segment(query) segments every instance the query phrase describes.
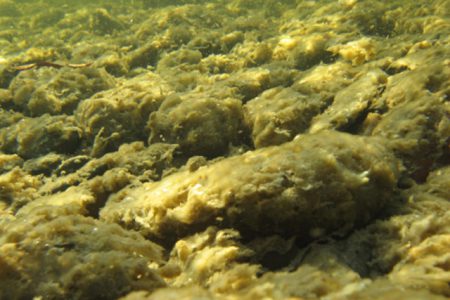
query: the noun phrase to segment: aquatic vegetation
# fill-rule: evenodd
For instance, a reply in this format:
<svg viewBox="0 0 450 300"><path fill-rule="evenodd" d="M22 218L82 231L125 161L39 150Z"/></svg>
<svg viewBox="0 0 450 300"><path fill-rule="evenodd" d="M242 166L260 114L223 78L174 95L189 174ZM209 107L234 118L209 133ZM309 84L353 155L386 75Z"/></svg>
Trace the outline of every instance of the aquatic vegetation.
<svg viewBox="0 0 450 300"><path fill-rule="evenodd" d="M450 118L449 95L450 78L448 1L296 0L217 0L49 1L0 0L0 299L327 299L446 299L450 296L449 279Z"/></svg>

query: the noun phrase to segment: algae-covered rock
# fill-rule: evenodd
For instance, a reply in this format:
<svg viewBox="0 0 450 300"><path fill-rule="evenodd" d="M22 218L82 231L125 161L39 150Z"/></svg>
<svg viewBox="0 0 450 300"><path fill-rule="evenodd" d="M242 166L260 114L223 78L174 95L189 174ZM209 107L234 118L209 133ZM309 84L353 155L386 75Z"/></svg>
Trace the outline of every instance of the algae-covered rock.
<svg viewBox="0 0 450 300"><path fill-rule="evenodd" d="M243 125L242 106L240 101L232 98L218 99L207 92L199 92L187 93L180 96L174 95L166 98L158 110L150 115L148 126L151 132L149 143L163 142L179 144L180 148L185 154L196 155L216 156L225 153L230 145L234 143L238 143L240 137L244 129Z"/></svg>
<svg viewBox="0 0 450 300"><path fill-rule="evenodd" d="M181 49L170 53L160 59L158 65L158 71L164 71L164 69L177 67L183 70L186 70L190 68L197 68L197 64L201 61L202 55L200 51L194 50Z"/></svg>
<svg viewBox="0 0 450 300"><path fill-rule="evenodd" d="M275 145L292 140L297 134L305 132L309 128L312 118L321 112L322 108L326 106L327 102L316 96L307 96L297 92L291 88L275 88L263 92L260 96L253 99L245 104L244 109L246 122L249 123L252 133L253 142L256 148L272 145Z"/></svg>
<svg viewBox="0 0 450 300"><path fill-rule="evenodd" d="M339 54L344 60L349 61L354 65L360 65L370 60L374 57L376 53L376 49L374 41L368 38L361 38L361 39L354 41L349 42L345 44L341 45L337 44L327 49L335 54Z"/></svg>
<svg viewBox="0 0 450 300"><path fill-rule="evenodd" d="M388 276L390 280L399 285L411 288L419 288L431 291L439 295L450 296L450 288L448 284L450 277L450 256L448 250L450 246L450 198L446 192L450 182L449 176L445 176L448 168L434 172L425 184L414 187L404 193L408 200L408 205L404 208L405 214L387 219L385 226L389 225L390 235L385 236L385 247L390 250L381 253L395 253L397 260ZM381 254L379 258L385 258Z"/></svg>
<svg viewBox="0 0 450 300"><path fill-rule="evenodd" d="M357 119L364 115L374 98L378 97L382 90L386 80L386 74L380 70L371 70L362 77L355 81L350 85L336 93L333 102L322 115L318 115L313 121L309 132L316 132L325 129L340 129L347 128L353 125Z"/></svg>
<svg viewBox="0 0 450 300"><path fill-rule="evenodd" d="M85 0L0 0L0 299L244 299L290 300L407 299L447 299L449 295L449 230L450 85L448 0L317 0L313 1L275 0L135 0L131 1Z"/></svg>
<svg viewBox="0 0 450 300"><path fill-rule="evenodd" d="M427 184L423 186L427 192L433 195L440 197L444 199L450 200L450 166L445 166L447 167L440 168L430 173L427 179Z"/></svg>
<svg viewBox="0 0 450 300"><path fill-rule="evenodd" d="M273 59L278 60L285 60L293 67L303 70L305 70L313 66L318 64L322 61L326 61L330 60L331 52L327 51L327 43L331 36L323 33L318 34L316 33L308 35L303 34L297 37L298 32L294 32L293 36L287 35L281 37L273 51Z"/></svg>
<svg viewBox="0 0 450 300"><path fill-rule="evenodd" d="M42 179L38 177L31 175L23 171L20 167L16 167L11 170L5 173L0 175L0 200L10 212L15 210L38 197L38 190L42 184Z"/></svg>
<svg viewBox="0 0 450 300"><path fill-rule="evenodd" d="M388 281L396 287L410 291L417 290L424 294L423 299L428 299L425 292L435 294L438 300L440 295L448 297L450 291L448 287L448 281L450 273L448 266L449 257L447 253L450 229L450 221L449 216L450 203L447 191L450 180L446 166L430 174L429 179L424 183L402 191L401 196L404 200L401 205L395 205L389 209L391 216L377 221L363 229L352 234L347 240L348 246L344 248L357 253L364 252L366 256L365 262L367 270L378 273L378 279L382 281ZM372 287L356 292L356 295L373 294ZM395 290L395 294L400 292Z"/></svg>
<svg viewBox="0 0 450 300"><path fill-rule="evenodd" d="M226 80L226 85L232 88L237 89L237 94L242 101L247 101L255 97L265 90L274 87L283 83L288 84L294 74L290 72L285 70L279 73L276 69L272 71L270 68L251 68L244 71L236 72Z"/></svg>
<svg viewBox="0 0 450 300"><path fill-rule="evenodd" d="M81 135L81 129L76 125L73 117L65 116L54 116L44 115L37 118L25 118L14 124L0 129L0 149L6 153L15 153L24 158L31 158L40 156L50 152L65 153L73 153L79 146Z"/></svg>
<svg viewBox="0 0 450 300"><path fill-rule="evenodd" d="M263 234L277 233L284 234L296 234L306 240L331 231L349 229L367 222L391 199L398 175L397 161L383 145L381 140L357 137L335 132L325 132L320 134L302 136L289 143L246 153L240 156L232 157L201 168L194 172L180 172L165 178L159 182L146 184L107 204L100 213L102 220L124 224L126 227L135 228L147 235L161 237L174 237L188 233L207 224L215 224L234 227L242 231Z"/></svg>
<svg viewBox="0 0 450 300"><path fill-rule="evenodd" d="M89 26L90 30L91 30L97 34L110 34L114 32L114 31L118 31L124 29L125 25L121 21L114 17L105 9L99 8L94 11L91 15L89 21Z"/></svg>
<svg viewBox="0 0 450 300"><path fill-rule="evenodd" d="M128 81L117 87L104 92L98 93L92 97L81 102L75 112L76 119L80 125L89 144L93 143L93 148L92 155L98 156L104 153L117 149L120 144L145 139L147 135L145 128L148 117L152 111L156 111L167 95L171 93L170 89L167 85L159 76L149 73Z"/></svg>
<svg viewBox="0 0 450 300"><path fill-rule="evenodd" d="M404 71L389 77L387 82L385 91L382 98L384 105L391 108L397 105L413 101L424 96L424 93L432 93L441 98L445 98L448 91L450 72L450 67L446 66L442 63L430 63L431 57L445 55L442 51L431 51L426 49L424 50L419 50L392 63L392 68L408 68Z"/></svg>
<svg viewBox="0 0 450 300"><path fill-rule="evenodd" d="M142 67L146 67L150 65L154 65L157 61L161 46L158 42L151 41L135 50L130 52L125 58L125 60L128 64L130 68Z"/></svg>
<svg viewBox="0 0 450 300"><path fill-rule="evenodd" d="M117 225L107 225L88 217L67 214L67 207L49 208L44 206L36 209L33 213L1 220L0 253L0 299L24 299L39 296L55 299L110 299L122 296L134 289L154 290L165 285L154 269L162 262L161 247L144 239L136 233L125 231Z"/></svg>
<svg viewBox="0 0 450 300"><path fill-rule="evenodd" d="M36 116L40 116L47 113L52 115L59 114L72 114L82 100L88 98L97 92L111 88L114 82L110 75L103 70L92 68L84 68L74 69L70 68L54 69L45 68L37 70L31 70L22 72L11 82L10 87L13 103L16 108L29 115Z"/></svg>
<svg viewBox="0 0 450 300"><path fill-rule="evenodd" d="M12 155L4 154L0 154L0 173L6 173L4 172L10 171L14 168L18 166L19 167L23 165L23 159L19 156L16 154L10 154Z"/></svg>
<svg viewBox="0 0 450 300"><path fill-rule="evenodd" d="M352 68L350 64L339 61L329 65L321 64L303 73L294 84L293 87L297 91L310 94L313 93L329 95L333 95L335 94L352 83L354 78L360 73L357 69Z"/></svg>
<svg viewBox="0 0 450 300"><path fill-rule="evenodd" d="M81 204L82 207L88 207L92 210L93 214L97 214L98 209L103 205L109 195L119 192L122 188L131 183L137 184L141 181L146 182L160 179L164 172L168 170L175 169L179 163L174 157L174 153L176 149L176 145L164 144L154 144L149 147L145 147L142 142L135 142L135 143L122 145L118 151L109 153L104 155L100 158L94 158L84 155L75 156L68 159L60 158L56 166L47 169L42 164L40 170L43 174L50 173L54 177L53 180L47 181L39 190L42 195L50 195L47 197L41 197L35 201L37 205L52 205L62 202L57 199L67 199L61 192L65 192L71 189L71 187L81 188L82 195L87 194L91 198L95 198L85 204ZM24 169L29 169L33 167L28 165L29 159L25 164ZM82 201L84 197L76 195L77 202Z"/></svg>
<svg viewBox="0 0 450 300"><path fill-rule="evenodd" d="M258 265L242 264L241 262L253 255L252 251L239 242L240 236L236 230L228 229L219 229L211 226L204 231L177 241L172 250L168 262L160 270L161 276L172 286L179 287L185 285L185 282L189 281L193 284L203 286L223 286L226 281L244 281L246 277L251 281L256 278L256 272L260 269ZM229 275L241 271L241 274ZM233 278L224 279L228 276ZM241 287L246 283L242 282Z"/></svg>
<svg viewBox="0 0 450 300"><path fill-rule="evenodd" d="M398 105L385 114L372 131L372 135L382 136L391 140L391 147L402 160L412 178L418 181L424 181L430 170L435 162L449 153L448 147L450 132L450 110L446 109L445 104L435 97L426 94L422 94L413 101L406 102Z"/></svg>
<svg viewBox="0 0 450 300"><path fill-rule="evenodd" d="M12 125L20 121L24 116L23 114L9 110L0 109L0 128L4 128ZM1 94L0 96L1 98Z"/></svg>
<svg viewBox="0 0 450 300"><path fill-rule="evenodd" d="M429 236L419 243L411 247L402 261L396 265L390 275L390 279L398 284L409 287L426 289L438 294L450 297L450 289L448 285L450 278L450 269L448 265L450 261L450 255L448 250L450 247L450 213L448 213L438 216L439 220L433 220L434 216L428 216L422 221L417 221L411 224L412 230L418 229L422 231L422 226L426 226L427 230L435 230L434 236ZM412 232L408 234L416 234L422 232ZM450 209L450 205L447 205L447 210Z"/></svg>

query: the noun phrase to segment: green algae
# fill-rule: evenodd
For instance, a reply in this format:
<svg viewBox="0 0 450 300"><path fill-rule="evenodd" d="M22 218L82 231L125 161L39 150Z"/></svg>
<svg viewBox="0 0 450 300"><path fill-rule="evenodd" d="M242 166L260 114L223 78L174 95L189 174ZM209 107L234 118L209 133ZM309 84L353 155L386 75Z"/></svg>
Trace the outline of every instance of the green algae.
<svg viewBox="0 0 450 300"><path fill-rule="evenodd" d="M85 299L178 299L182 297L209 299L444 299L450 296L448 186L450 120L449 9L447 0L424 1L306 0L203 1L197 0L70 1L66 0L18 1L0 0L0 298Z"/></svg>

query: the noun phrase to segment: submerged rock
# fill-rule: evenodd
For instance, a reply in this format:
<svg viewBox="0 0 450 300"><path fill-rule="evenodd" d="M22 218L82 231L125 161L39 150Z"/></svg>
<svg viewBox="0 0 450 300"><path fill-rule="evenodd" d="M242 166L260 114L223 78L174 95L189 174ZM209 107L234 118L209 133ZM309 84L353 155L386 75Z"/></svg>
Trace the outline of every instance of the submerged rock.
<svg viewBox="0 0 450 300"><path fill-rule="evenodd" d="M113 224L107 225L91 218L72 214L70 206L48 207L36 208L33 214L19 215L15 218L1 220L0 241L0 299L28 299L38 296L51 299L111 299L119 297L135 289L142 289L150 291L165 285L154 269L162 262L161 247L144 239L136 233L128 232Z"/></svg>
<svg viewBox="0 0 450 300"><path fill-rule="evenodd" d="M102 220L123 224L127 227L137 229L146 235L167 238L180 236L211 224L236 228L244 232L251 232L261 234L295 234L304 239L314 238L335 230L349 229L367 222L372 219L391 198L397 181L398 172L396 159L383 145L381 139L357 137L342 133L332 132L324 132L319 134L301 136L290 143L248 152L242 155L225 159L192 172L180 172L167 177L159 182L144 184L141 188L132 189L118 199L108 202L100 213Z"/></svg>
<svg viewBox="0 0 450 300"><path fill-rule="evenodd" d="M76 126L73 116L50 116L46 114L38 118L24 118L18 122L9 126L0 129L0 150L6 153L15 153L26 159L38 157L50 152L65 153L72 153L78 148L81 137L81 129Z"/></svg>
<svg viewBox="0 0 450 300"><path fill-rule="evenodd" d="M191 0L137 1L0 0L0 299L178 299L312 299L447 299L449 295L449 231L450 85L448 1L266 0ZM164 249L148 240L156 240Z"/></svg>

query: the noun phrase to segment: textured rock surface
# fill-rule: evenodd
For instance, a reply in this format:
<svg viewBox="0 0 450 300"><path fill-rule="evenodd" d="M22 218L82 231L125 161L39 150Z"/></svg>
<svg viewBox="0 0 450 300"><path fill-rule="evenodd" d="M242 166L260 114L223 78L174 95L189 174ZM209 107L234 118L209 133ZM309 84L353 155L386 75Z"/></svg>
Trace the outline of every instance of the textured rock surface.
<svg viewBox="0 0 450 300"><path fill-rule="evenodd" d="M110 202L101 210L101 219L111 222L117 222L131 228L141 230L144 234L161 238L165 236L177 236L194 230L206 224L221 224L237 228L246 232L265 234L277 233L285 235L296 234L303 238L316 237L340 229L348 229L368 222L386 203L391 197L397 181L398 172L396 159L383 146L378 139L356 137L346 134L334 132L325 132L320 134L301 136L289 143L276 147L270 147L222 160L193 172L184 171L165 178L159 182L146 184L135 190L131 190L120 198Z"/></svg>
<svg viewBox="0 0 450 300"><path fill-rule="evenodd" d="M0 295L1 299L22 298L31 298L35 295L44 295L49 298L96 299L109 299L114 298L134 289L154 289L165 285L163 280L156 274L155 269L162 261L162 248L144 239L136 233L128 232L116 225L107 225L90 218L79 215L72 215L70 206L63 206L58 208L41 206L31 214L19 215L1 221L0 256ZM153 262L153 268L148 264Z"/></svg>
<svg viewBox="0 0 450 300"><path fill-rule="evenodd" d="M244 106L246 121L249 125L252 131L252 139L255 146L257 148L273 145L277 145L292 140L297 134L306 132L314 116L320 113L323 108L327 106L327 100L313 95L307 96L290 88L279 88L270 89L266 91L259 96L251 100Z"/></svg>
<svg viewBox="0 0 450 300"><path fill-rule="evenodd" d="M225 152L230 145L239 143L239 138L244 130L243 126L242 105L239 100L231 98L221 99L217 99L208 93L192 93L185 96L177 97L178 96L167 97L158 110L150 115L148 126L151 132L149 143L164 142L168 143L179 144L181 151L188 155L197 155L216 156Z"/></svg>
<svg viewBox="0 0 450 300"><path fill-rule="evenodd" d="M450 114L450 29L448 0L314 0L135 0L131 1L81 0L14 1L0 0L0 299L252 299L449 299L449 292Z"/></svg>

